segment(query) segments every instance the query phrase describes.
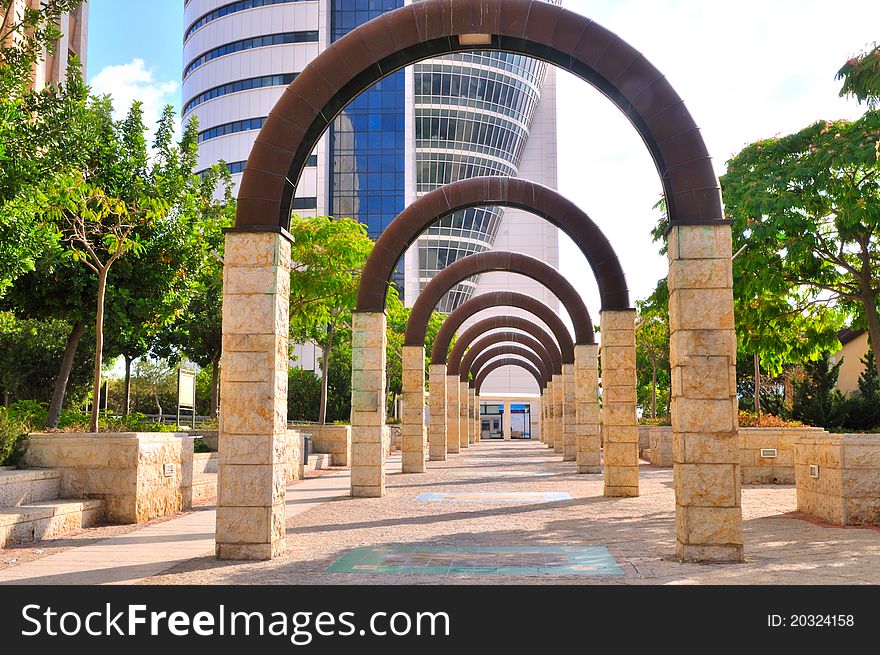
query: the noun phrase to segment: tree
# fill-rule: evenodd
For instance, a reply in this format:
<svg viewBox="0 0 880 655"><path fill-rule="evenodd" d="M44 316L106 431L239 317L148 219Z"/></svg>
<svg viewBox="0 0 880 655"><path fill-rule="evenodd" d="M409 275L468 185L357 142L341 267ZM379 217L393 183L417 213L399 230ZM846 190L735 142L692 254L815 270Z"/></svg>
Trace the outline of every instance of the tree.
<svg viewBox="0 0 880 655"><path fill-rule="evenodd" d="M319 421L322 425L326 421L329 378L328 374L336 333L342 328L351 324L351 315L356 306L360 275L374 244L368 236L364 226L349 218L332 219L327 217L305 218L293 216L290 231L293 237L290 291L290 333L293 340L299 344L312 340L323 350L322 367L322 388Z"/></svg>
<svg viewBox="0 0 880 655"><path fill-rule="evenodd" d="M797 347L814 359L833 347L829 334L836 325L837 318L823 310L852 312L870 333L876 361L880 362L880 319L877 302L880 291L880 193L878 155L880 144L880 112L870 111L857 121L820 121L793 135L764 140L750 145L728 163L728 173L721 178L729 218L734 219L735 246L748 245L734 263L743 273L736 276L737 320L758 330L754 340L765 344L772 317L784 329L776 355L795 356ZM801 328L813 326L816 341L793 344L784 335L800 324Z"/></svg>
<svg viewBox="0 0 880 655"><path fill-rule="evenodd" d="M842 360L830 366L828 361L824 358L811 362L806 362L803 366L803 378L794 381L793 417L809 425L831 429L840 428L845 423L847 411L846 400L836 387Z"/></svg>
<svg viewBox="0 0 880 655"><path fill-rule="evenodd" d="M638 387L641 396L642 389L650 389L647 405L652 419L657 417L658 384L662 376L663 389L665 389L664 397L668 402L669 394L670 367L669 360L669 336L668 287L665 279L660 281L652 295L647 300L635 302L637 313L635 326Z"/></svg>
<svg viewBox="0 0 880 655"><path fill-rule="evenodd" d="M844 81L840 92L841 96L851 95L857 98L859 102L865 102L872 108L876 108L880 101L880 46L876 46L872 49L848 60L837 74L837 79Z"/></svg>

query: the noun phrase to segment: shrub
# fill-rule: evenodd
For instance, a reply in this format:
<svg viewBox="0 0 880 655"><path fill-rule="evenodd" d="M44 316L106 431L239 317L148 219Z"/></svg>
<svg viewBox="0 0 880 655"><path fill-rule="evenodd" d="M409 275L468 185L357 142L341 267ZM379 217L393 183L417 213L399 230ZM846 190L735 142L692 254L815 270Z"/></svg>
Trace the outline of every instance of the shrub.
<svg viewBox="0 0 880 655"><path fill-rule="evenodd" d="M648 417L644 416L639 419L639 424L646 426L671 426L671 417L668 415L664 416L659 416L655 418Z"/></svg>
<svg viewBox="0 0 880 655"><path fill-rule="evenodd" d="M754 427L771 428L794 427L804 427L804 424L796 420L789 420L770 414L763 414L759 417L756 413L740 410L739 413L739 427Z"/></svg>
<svg viewBox="0 0 880 655"><path fill-rule="evenodd" d="M0 466L16 465L24 451L26 443L26 438L29 431L26 425L4 408L0 408Z"/></svg>

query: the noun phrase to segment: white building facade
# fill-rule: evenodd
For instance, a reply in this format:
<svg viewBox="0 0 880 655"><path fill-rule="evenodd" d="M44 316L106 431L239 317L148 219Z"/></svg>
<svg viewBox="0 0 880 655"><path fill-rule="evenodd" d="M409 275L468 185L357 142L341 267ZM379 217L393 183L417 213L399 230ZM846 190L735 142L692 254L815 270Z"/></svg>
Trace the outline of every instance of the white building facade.
<svg viewBox="0 0 880 655"><path fill-rule="evenodd" d="M388 77L349 106L321 140L297 188L294 214L351 216L363 222L374 239L416 197L446 183L475 175L518 176L555 188L557 181L556 91L554 69L542 63L509 53L467 53L429 60ZM259 129L287 86L308 63L335 40L362 23L410 0L185 0L183 117L197 117L200 131L199 168L205 170L222 159L238 182ZM520 211L486 207L445 218L410 249L393 278L408 306L435 273L462 256L493 249L507 249L528 254L558 268L558 232L543 220ZM445 297L439 309L448 312L473 295L500 289L518 290L559 309L556 297L542 286L518 275L491 273L462 284ZM536 394L534 379L521 370L506 368L492 373L483 387L488 395ZM302 367L315 370L317 354L307 347L297 354Z"/></svg>

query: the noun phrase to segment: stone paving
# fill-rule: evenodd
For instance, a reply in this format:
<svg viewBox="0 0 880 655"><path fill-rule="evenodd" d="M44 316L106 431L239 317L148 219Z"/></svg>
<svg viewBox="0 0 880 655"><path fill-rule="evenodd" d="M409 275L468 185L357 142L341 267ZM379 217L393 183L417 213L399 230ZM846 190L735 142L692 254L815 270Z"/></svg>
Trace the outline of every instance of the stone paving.
<svg viewBox="0 0 880 655"><path fill-rule="evenodd" d="M18 582L65 583L75 560L90 560L89 569L75 576L76 582L141 582L147 584L800 584L880 584L880 530L873 528L839 528L795 514L795 492L792 486L744 487L743 508L747 562L740 564L681 564L675 561L673 472L644 465L640 466L640 496L632 498L604 498L602 474L576 475L574 464L537 442L484 442L470 447L466 455L451 455L446 462L429 462L424 475L401 474L399 454L388 461L387 494L384 498L349 498L347 472L339 471L289 487L287 503L287 554L270 562L219 562L213 558L210 529L214 515L210 509L113 539L59 553L49 569L50 557L0 572L0 583L9 582L12 571ZM398 569L368 574L347 572L338 563L358 549L383 549L402 546L417 551L445 550L498 552L506 549L605 548L624 574L554 574L551 568L529 568L517 575L510 570L468 572L457 569L446 575L417 574ZM150 569L134 561L133 547L139 541L169 554ZM485 495L485 502L419 502L421 494L466 494L471 500ZM510 502L510 498L523 494L534 496L527 502ZM190 541L191 551L174 550L174 544ZM164 540L152 528L167 526ZM197 521L204 521L187 532L186 521ZM552 500L559 494L571 494L571 500ZM128 547L120 549L118 541L130 537ZM113 548L88 552L104 544Z"/></svg>

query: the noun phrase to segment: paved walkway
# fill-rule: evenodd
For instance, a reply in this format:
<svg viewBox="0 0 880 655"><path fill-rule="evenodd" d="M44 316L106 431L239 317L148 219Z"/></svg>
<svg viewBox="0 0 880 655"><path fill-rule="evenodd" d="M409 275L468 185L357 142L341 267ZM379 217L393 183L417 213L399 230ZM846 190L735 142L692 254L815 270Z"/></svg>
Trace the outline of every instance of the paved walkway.
<svg viewBox="0 0 880 655"><path fill-rule="evenodd" d="M880 584L880 529L830 527L795 514L795 490L790 486L744 487L743 506L747 561L742 564L712 565L682 564L675 561L673 471L642 466L639 498L604 499L602 475L576 475L574 466L536 442L491 442L474 446L444 462L431 462L423 475L402 475L399 455L388 460L387 496L378 500L348 498L348 472L335 472L288 488L287 554L270 562L219 562L213 556L214 511L206 510L91 545L83 546L0 572L0 583L287 584L824 584Z"/></svg>
<svg viewBox="0 0 880 655"><path fill-rule="evenodd" d="M11 568L0 570L0 584L134 584L193 559L212 557L214 550L214 534L216 513L213 508L204 508L178 518L145 527L127 534L78 547ZM287 489L286 516L290 518L307 511L328 500L347 495L349 488L348 472L337 472L305 480Z"/></svg>

